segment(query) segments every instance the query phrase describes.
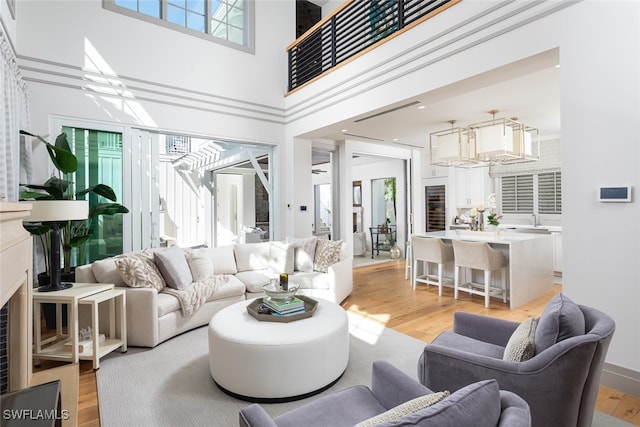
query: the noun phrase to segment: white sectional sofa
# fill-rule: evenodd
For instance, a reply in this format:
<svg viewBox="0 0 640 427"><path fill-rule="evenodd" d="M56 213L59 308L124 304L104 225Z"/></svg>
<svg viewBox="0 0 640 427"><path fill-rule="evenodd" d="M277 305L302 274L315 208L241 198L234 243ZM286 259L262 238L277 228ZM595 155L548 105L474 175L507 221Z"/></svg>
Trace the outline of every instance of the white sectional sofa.
<svg viewBox="0 0 640 427"><path fill-rule="evenodd" d="M214 313L231 304L247 299L263 296L262 286L268 283L270 279L284 272L289 273L289 282L300 286L298 294L321 298L340 303L351 293L353 287L352 272L352 257L347 253L344 242L333 242L313 237L305 239L294 239L289 242L268 242L239 244L213 248L181 249L176 247L149 249L102 260L76 268L76 283L112 283L126 289L127 333L128 344L132 346L153 347L174 336L194 328L208 324ZM201 300L203 304L190 313L187 306L191 300ZM82 327L85 315L81 314L80 321ZM203 290L207 293L196 293Z"/></svg>

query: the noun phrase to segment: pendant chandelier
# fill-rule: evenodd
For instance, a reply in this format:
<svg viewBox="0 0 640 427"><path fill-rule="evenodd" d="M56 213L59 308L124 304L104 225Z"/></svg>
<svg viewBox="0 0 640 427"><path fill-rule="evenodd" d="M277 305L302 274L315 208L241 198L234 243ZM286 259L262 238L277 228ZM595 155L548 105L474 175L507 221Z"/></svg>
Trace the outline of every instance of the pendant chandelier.
<svg viewBox="0 0 640 427"><path fill-rule="evenodd" d="M449 130L435 132L430 135L431 161L433 165L448 166L460 166L478 164L512 164L539 160L539 130L517 121L517 118L495 118L496 110L490 110L493 118L488 121L472 124L465 128L453 128ZM456 142L458 146L457 151L455 146Z"/></svg>
<svg viewBox="0 0 640 427"><path fill-rule="evenodd" d="M471 165L477 163L475 145L470 139L469 128L454 127L455 120L450 120L451 128L443 131L435 132L430 134L430 153L432 164L442 166L458 166Z"/></svg>

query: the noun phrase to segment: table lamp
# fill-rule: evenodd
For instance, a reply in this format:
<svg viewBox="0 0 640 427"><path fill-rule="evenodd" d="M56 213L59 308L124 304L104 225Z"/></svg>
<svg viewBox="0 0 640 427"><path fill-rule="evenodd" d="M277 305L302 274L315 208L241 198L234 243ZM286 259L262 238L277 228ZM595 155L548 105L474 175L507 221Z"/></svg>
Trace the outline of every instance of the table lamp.
<svg viewBox="0 0 640 427"><path fill-rule="evenodd" d="M28 222L40 222L51 226L50 237L50 284L46 286L42 286L38 288L38 292L47 292L68 289L74 285L71 283L61 283L60 254L60 229L63 222L77 220L83 220L88 218L88 201L84 200L37 200L35 201L28 201L32 206L31 214L28 218Z"/></svg>

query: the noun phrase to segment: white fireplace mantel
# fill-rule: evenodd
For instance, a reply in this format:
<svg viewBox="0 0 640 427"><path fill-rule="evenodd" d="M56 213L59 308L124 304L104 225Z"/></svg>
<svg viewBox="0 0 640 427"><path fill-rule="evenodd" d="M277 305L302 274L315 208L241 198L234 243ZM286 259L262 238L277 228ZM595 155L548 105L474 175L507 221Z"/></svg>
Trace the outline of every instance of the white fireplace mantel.
<svg viewBox="0 0 640 427"><path fill-rule="evenodd" d="M32 266L32 238L22 225L22 221L29 216L31 205L24 203L14 203L0 202L0 272L0 308L8 302L8 338L9 390L13 391L24 388L30 385L32 373L32 335L33 315L32 292L33 287Z"/></svg>

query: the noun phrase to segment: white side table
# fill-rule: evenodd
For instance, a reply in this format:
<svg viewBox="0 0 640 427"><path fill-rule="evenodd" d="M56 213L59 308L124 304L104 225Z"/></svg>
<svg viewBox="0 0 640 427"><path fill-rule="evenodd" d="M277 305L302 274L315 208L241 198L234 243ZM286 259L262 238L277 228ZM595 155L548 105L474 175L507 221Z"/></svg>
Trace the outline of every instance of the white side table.
<svg viewBox="0 0 640 427"><path fill-rule="evenodd" d="M121 322L124 326L125 333L121 333L118 346L114 347L109 351L122 346L122 351L126 351L126 341L125 298L123 290L115 290L113 284L92 284L74 283L73 287L65 290L49 292L33 292L34 312L35 343L34 359L43 359L63 361L78 363L80 356L78 349L78 334L79 330L78 317L78 307L83 299L87 299L83 304L95 305L95 315L92 315L92 328L94 332L94 346L98 340L99 326L97 319L97 306L99 302L111 299L119 299L120 304ZM40 316L42 303L55 303L57 314L56 336L42 341ZM66 304L68 308L68 335L63 334L61 318L61 304ZM112 309L110 318L113 326L110 333L111 337L115 328L115 310ZM94 360L87 352L83 352L83 359ZM65 349L65 344L71 342L71 351ZM98 358L105 354L100 348L97 353ZM55 343L43 349L43 344ZM98 367L97 359L94 362L94 368ZM92 348L91 354L95 353Z"/></svg>
<svg viewBox="0 0 640 427"><path fill-rule="evenodd" d="M92 331L92 345L90 349L85 350L78 355L81 360L93 360L93 369L99 369L99 359L103 356L120 347L122 353L127 351L126 330L126 292L122 289L114 289L105 291L82 298L78 301L79 305L88 305L91 307ZM108 335L103 343L99 341L100 330L99 321L99 304L102 302L108 302L109 306L109 324ZM116 300L118 303L120 322L120 330L118 336L116 333Z"/></svg>

